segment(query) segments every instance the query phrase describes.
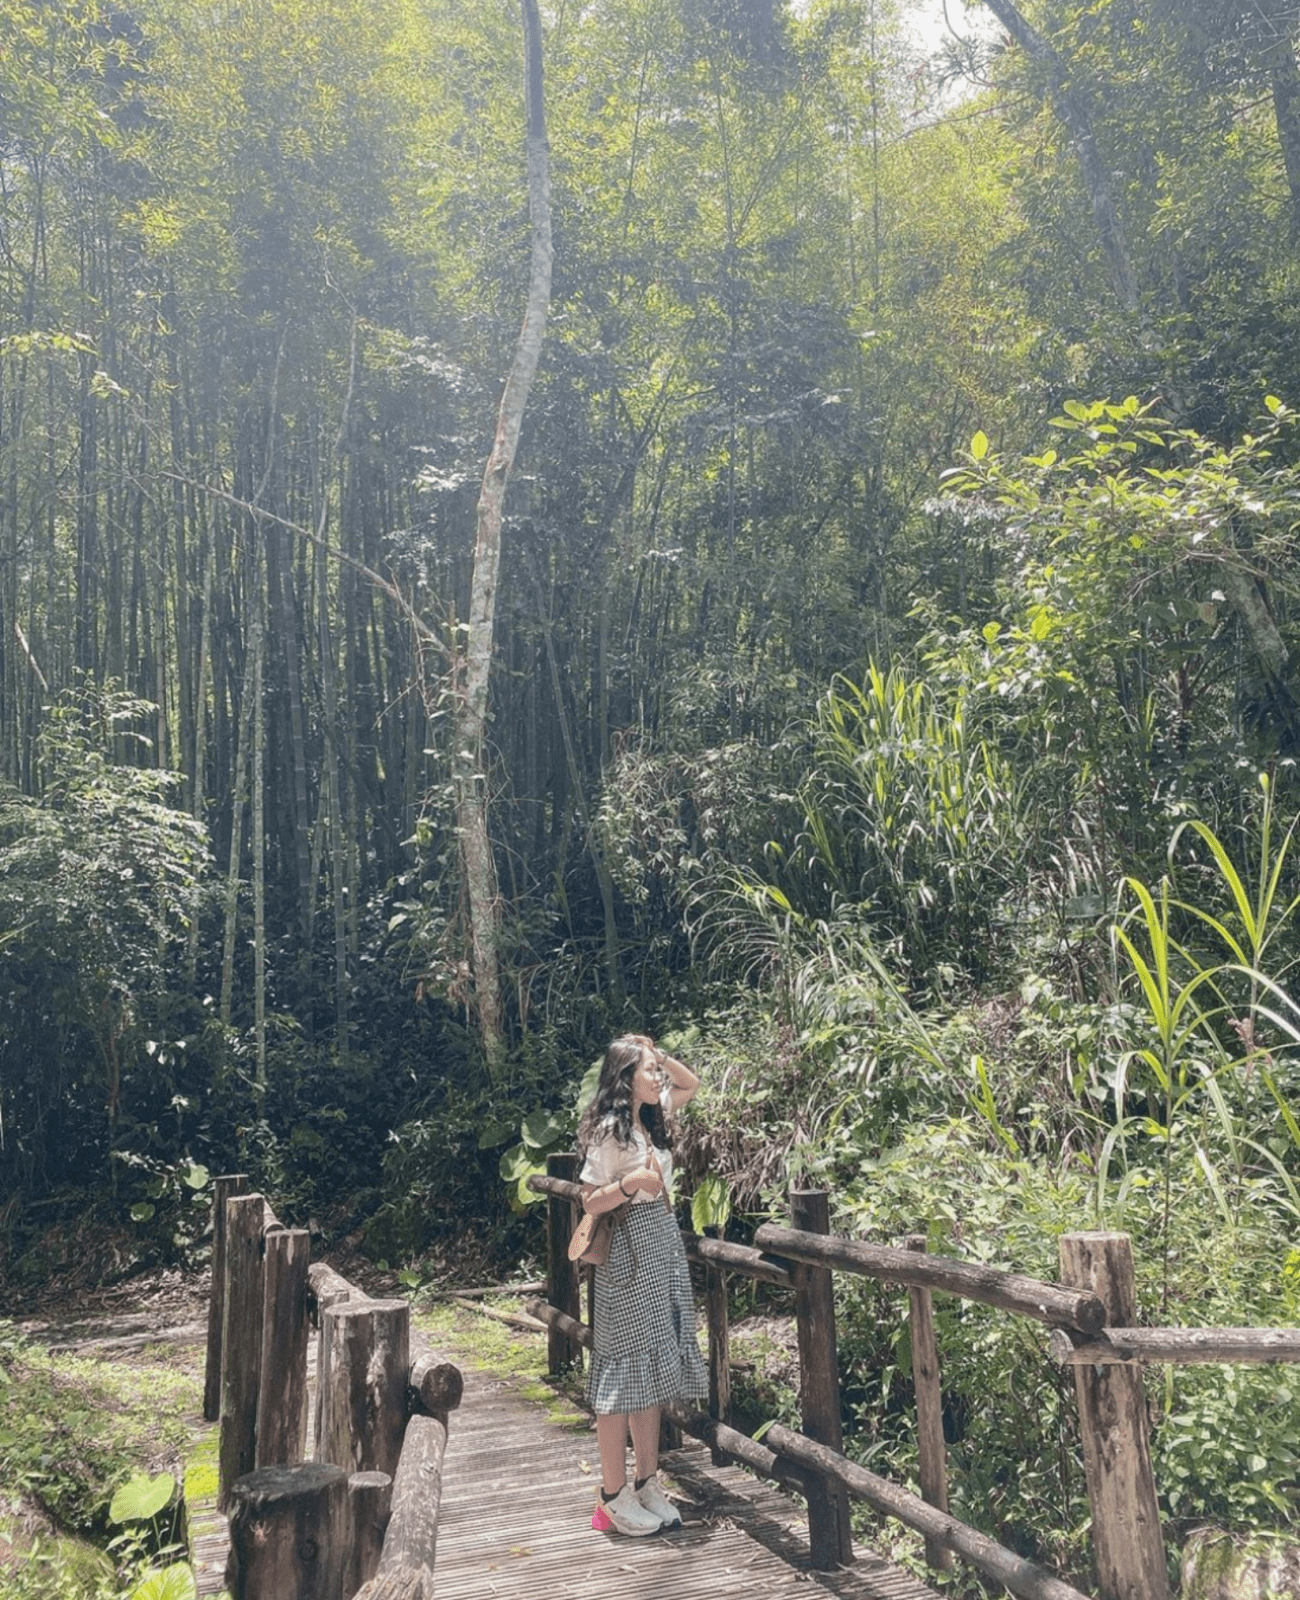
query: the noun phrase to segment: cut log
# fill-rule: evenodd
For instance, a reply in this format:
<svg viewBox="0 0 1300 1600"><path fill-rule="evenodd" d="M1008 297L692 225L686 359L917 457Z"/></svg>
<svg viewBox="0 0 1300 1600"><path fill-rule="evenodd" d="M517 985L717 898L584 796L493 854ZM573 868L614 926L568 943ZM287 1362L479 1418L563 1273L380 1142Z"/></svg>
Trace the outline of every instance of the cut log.
<svg viewBox="0 0 1300 1600"><path fill-rule="evenodd" d="M731 1419L731 1369L729 1339L729 1312L726 1273L715 1265L708 1265L705 1270L705 1297L708 1337L709 1375L709 1412L721 1422L729 1423ZM726 1458L720 1450L714 1449L712 1453L714 1465L723 1466Z"/></svg>
<svg viewBox="0 0 1300 1600"><path fill-rule="evenodd" d="M342 1586L348 1539L347 1475L337 1467L321 1464L266 1467L240 1478L230 1491L230 1552L225 1582L234 1600L348 1600Z"/></svg>
<svg viewBox="0 0 1300 1600"><path fill-rule="evenodd" d="M347 1280L322 1261L310 1265L308 1271L308 1310L311 1323L317 1331L317 1380L314 1414L312 1422L313 1452L316 1459L321 1460L323 1389L319 1381L325 1362L325 1340L322 1322L323 1313L332 1306L362 1300L367 1298Z"/></svg>
<svg viewBox="0 0 1300 1600"><path fill-rule="evenodd" d="M377 1572L378 1577L406 1571L434 1570L442 1480L442 1470L448 1431L439 1419L416 1416L408 1424L393 1487L391 1515Z"/></svg>
<svg viewBox="0 0 1300 1600"><path fill-rule="evenodd" d="M232 1196L246 1193L248 1189L247 1175L220 1175L215 1178L212 1208L212 1223L213 1235L203 1414L206 1421L217 1421L220 1415L222 1376L222 1353L225 1294L226 1202Z"/></svg>
<svg viewBox="0 0 1300 1600"><path fill-rule="evenodd" d="M417 1570L405 1569L399 1572L378 1575L356 1594L353 1600L434 1600L434 1580L432 1572L425 1568Z"/></svg>
<svg viewBox="0 0 1300 1600"><path fill-rule="evenodd" d="M1173 1364L1259 1364L1300 1362L1300 1328L1222 1328L1109 1328L1092 1338L1076 1341L1062 1330L1055 1330L1049 1340L1049 1353L1059 1365L1083 1366L1128 1363Z"/></svg>
<svg viewBox="0 0 1300 1600"><path fill-rule="evenodd" d="M703 1237L683 1231L683 1242L688 1258L699 1261L707 1266L730 1271L736 1271L760 1281L786 1288L794 1288L794 1276L789 1265L757 1249L728 1241Z"/></svg>
<svg viewBox="0 0 1300 1600"><path fill-rule="evenodd" d="M1093 1548L1101 1600L1167 1600L1169 1592L1163 1540L1150 1451L1147 1403L1141 1373L1123 1365L1074 1367L1085 1472L1092 1514ZM1108 1329L1122 1329L1135 1319L1137 1307L1131 1245L1128 1235L1114 1232L1064 1235L1058 1242L1062 1272L1068 1282L1093 1290L1106 1304Z"/></svg>
<svg viewBox="0 0 1300 1600"><path fill-rule="evenodd" d="M547 1332L547 1324L529 1315L510 1312L487 1306L472 1300L460 1301L453 1295L452 1300L466 1309L520 1330L532 1332Z"/></svg>
<svg viewBox="0 0 1300 1600"><path fill-rule="evenodd" d="M804 1434L837 1452L842 1451L842 1426L832 1274L826 1267L802 1264L796 1272L795 1312L800 1368L800 1403ZM826 1571L853 1564L853 1554L848 1497L841 1484L820 1477L810 1484L808 1507L811 1563L815 1570ZM790 1201L793 1226L804 1236L823 1235L829 1231L829 1198L827 1190L791 1190Z"/></svg>
<svg viewBox="0 0 1300 1600"><path fill-rule="evenodd" d="M579 1265L569 1260L568 1252L573 1230L575 1207L552 1194L547 1202L547 1275L546 1300L572 1320L580 1318ZM569 1336L560 1324L549 1324L548 1329L548 1370L553 1373L563 1372L581 1363L581 1344ZM575 1182L578 1172L578 1156L571 1151L547 1156L547 1174L558 1181Z"/></svg>
<svg viewBox="0 0 1300 1600"><path fill-rule="evenodd" d="M263 1356L258 1399L256 1450L257 1467L299 1462L305 1458L308 1331L306 1297L310 1237L306 1230L278 1230L265 1235L265 1277L262 1343Z"/></svg>
<svg viewBox="0 0 1300 1600"><path fill-rule="evenodd" d="M538 1298L532 1298L526 1302L526 1309L530 1315L542 1324L561 1328L565 1335L588 1349L592 1348L593 1336L591 1328Z"/></svg>
<svg viewBox="0 0 1300 1600"><path fill-rule="evenodd" d="M958 1553L1021 1600L1090 1600L1086 1595L1034 1563L1019 1556L956 1519L819 1444L780 1425L772 1425L763 1438L773 1449L813 1472L835 1479L854 1495Z"/></svg>
<svg viewBox="0 0 1300 1600"><path fill-rule="evenodd" d="M387 1473L366 1472L350 1474L348 1481L349 1520L351 1546L345 1566L344 1595L346 1600L362 1588L377 1573L383 1542L391 1512L393 1481Z"/></svg>
<svg viewBox="0 0 1300 1600"><path fill-rule="evenodd" d="M263 1252L263 1196L256 1194L232 1196L227 1202L227 1215L221 1409L219 1445L219 1510L227 1511L232 1485L256 1467L256 1418L262 1355L264 1263Z"/></svg>
<svg viewBox="0 0 1300 1600"><path fill-rule="evenodd" d="M464 1378L460 1368L439 1353L429 1349L417 1350L411 1364L408 1381L413 1398L418 1408L431 1415L443 1415L459 1407L463 1396ZM412 1332L412 1344L416 1343L420 1336Z"/></svg>
<svg viewBox="0 0 1300 1600"><path fill-rule="evenodd" d="M364 1293L324 1262L313 1262L308 1268L308 1306L313 1326L320 1328L320 1313L331 1305L368 1299Z"/></svg>
<svg viewBox="0 0 1300 1600"><path fill-rule="evenodd" d="M409 1304L402 1299L332 1305L322 1315L323 1364L318 1379L321 1397L319 1458L351 1472L396 1472L406 1418L407 1382L410 1370L409 1347Z"/></svg>
<svg viewBox="0 0 1300 1600"><path fill-rule="evenodd" d="M917 1412L919 1474L923 1500L943 1512L948 1512L947 1461L942 1422L942 1389L931 1294L927 1289L914 1285L909 1291L912 1362ZM951 1551L929 1538L926 1542L926 1560L933 1571L949 1571L952 1565ZM926 1253L927 1243L925 1235L911 1235L905 1241L905 1248L916 1253Z"/></svg>
<svg viewBox="0 0 1300 1600"><path fill-rule="evenodd" d="M914 1253L835 1235L822 1237L767 1223L754 1234L757 1246L797 1261L854 1272L890 1283L920 1286L994 1306L1055 1326L1074 1327L1083 1332L1095 1332L1106 1324L1106 1308L1096 1294L957 1259Z"/></svg>

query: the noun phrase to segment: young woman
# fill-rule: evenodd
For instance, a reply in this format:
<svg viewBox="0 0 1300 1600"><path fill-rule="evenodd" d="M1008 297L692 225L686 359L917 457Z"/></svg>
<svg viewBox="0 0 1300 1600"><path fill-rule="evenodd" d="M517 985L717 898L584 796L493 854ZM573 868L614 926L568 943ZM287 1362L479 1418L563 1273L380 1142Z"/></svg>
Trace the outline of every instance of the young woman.
<svg viewBox="0 0 1300 1600"><path fill-rule="evenodd" d="M586 1157L581 1173L587 1212L598 1214L630 1201L625 1218L615 1229L607 1265L595 1267L594 1343L586 1394L596 1416L602 1479L602 1507L593 1523L637 1537L680 1526L680 1516L657 1483L660 1408L669 1400L704 1397L708 1391L707 1373L699 1352L688 1268L677 1224L665 1198L671 1193L672 1157L666 1115L688 1102L700 1086L697 1076L642 1035L623 1035L608 1046L595 1096L580 1125L577 1144ZM626 1445L630 1428L635 1460L635 1482L626 1480Z"/></svg>

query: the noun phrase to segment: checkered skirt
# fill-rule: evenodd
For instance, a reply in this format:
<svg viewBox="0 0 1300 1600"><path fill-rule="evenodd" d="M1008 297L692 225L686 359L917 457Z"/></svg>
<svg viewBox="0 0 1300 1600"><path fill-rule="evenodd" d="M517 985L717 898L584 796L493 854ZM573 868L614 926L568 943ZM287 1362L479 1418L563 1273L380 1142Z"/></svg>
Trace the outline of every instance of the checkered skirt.
<svg viewBox="0 0 1300 1600"><path fill-rule="evenodd" d="M629 1413L680 1399L707 1397L708 1376L698 1348L695 1315L688 1268L677 1222L662 1204L633 1203L614 1232L607 1265L595 1267L595 1301L592 1354L586 1389L588 1403L597 1415Z"/></svg>

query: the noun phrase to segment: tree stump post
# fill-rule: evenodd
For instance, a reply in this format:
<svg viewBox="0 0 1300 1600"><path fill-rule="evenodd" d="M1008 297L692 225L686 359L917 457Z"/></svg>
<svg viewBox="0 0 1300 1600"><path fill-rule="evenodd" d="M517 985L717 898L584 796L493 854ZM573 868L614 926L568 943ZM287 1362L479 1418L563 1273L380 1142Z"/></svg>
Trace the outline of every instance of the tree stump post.
<svg viewBox="0 0 1300 1600"><path fill-rule="evenodd" d="M361 1303L365 1297L325 1263L313 1263L308 1270L309 1293L308 1300L309 1320L316 1330L317 1342L317 1380L313 1415L310 1420L310 1437L308 1442L313 1459L325 1460L321 1453L323 1392L320 1379L325 1363L324 1313L332 1306L346 1302Z"/></svg>
<svg viewBox="0 0 1300 1600"><path fill-rule="evenodd" d="M256 1433L256 1465L260 1467L298 1462L305 1459L307 1388L307 1275L311 1241L307 1231L282 1229L265 1235L265 1273L261 1368Z"/></svg>
<svg viewBox="0 0 1300 1600"><path fill-rule="evenodd" d="M409 1304L404 1300L375 1300L358 1303L345 1302L325 1310L321 1317L324 1360L318 1379L321 1398L319 1458L351 1472L377 1471L395 1475L406 1424L407 1389L409 1373Z"/></svg>
<svg viewBox="0 0 1300 1600"><path fill-rule="evenodd" d="M350 1600L342 1585L349 1540L347 1473L329 1464L301 1463L263 1468L241 1477L230 1489L230 1551L225 1582L234 1600Z"/></svg>
<svg viewBox="0 0 1300 1600"><path fill-rule="evenodd" d="M343 1600L350 1600L377 1572L392 1505L393 1479L385 1472L352 1473L348 1478L349 1526L351 1542L344 1569Z"/></svg>
<svg viewBox="0 0 1300 1600"><path fill-rule="evenodd" d="M263 1228L263 1197L259 1194L230 1196L227 1207L221 1408L220 1412L218 1509L227 1512L232 1485L256 1468L256 1423L262 1359L264 1284Z"/></svg>
<svg viewBox="0 0 1300 1600"><path fill-rule="evenodd" d="M568 1249L573 1230L573 1203L551 1194L547 1199L547 1298L550 1303L576 1320L580 1315L579 1267L568 1259ZM559 1328L552 1326L548 1329L548 1370L558 1374L582 1362L581 1347ZM577 1180L578 1158L574 1152L550 1154L547 1158L547 1176L573 1182Z"/></svg>
<svg viewBox="0 0 1300 1600"><path fill-rule="evenodd" d="M212 1208L212 1240L210 1294L203 1408L204 1420L216 1422L220 1417L222 1378L223 1323L226 1286L225 1269L227 1220L226 1203L231 1196L245 1194L248 1188L247 1175L218 1175L214 1180Z"/></svg>
<svg viewBox="0 0 1300 1600"><path fill-rule="evenodd" d="M795 1267L797 1336L801 1376L802 1431L810 1438L840 1453L843 1447L832 1273L830 1269L800 1264ZM844 1489L821 1478L809 1484L808 1507L811 1563L814 1569L824 1571L853 1563L853 1556L848 1496ZM811 1233L829 1234L829 1198L826 1190L791 1190L790 1199L792 1228Z"/></svg>
<svg viewBox="0 0 1300 1600"><path fill-rule="evenodd" d="M1094 1552L1101 1600L1168 1600L1168 1580L1150 1451L1147 1403L1140 1370L1096 1364L1075 1369L1085 1471L1092 1514ZM1109 1326L1125 1327L1136 1321L1137 1305L1130 1237L1121 1233L1082 1233L1062 1236L1059 1247L1063 1283L1094 1291L1106 1305Z"/></svg>
<svg viewBox="0 0 1300 1600"><path fill-rule="evenodd" d="M913 1372L917 1411L919 1474L922 1497L928 1504L945 1513L948 1509L946 1454L942 1421L942 1394L938 1350L933 1317L932 1297L929 1289L914 1287L909 1290L909 1306ZM935 1571L950 1571L953 1565L952 1552L934 1540L926 1538L926 1561ZM907 1250L925 1254L927 1248L926 1235L914 1233L904 1240Z"/></svg>

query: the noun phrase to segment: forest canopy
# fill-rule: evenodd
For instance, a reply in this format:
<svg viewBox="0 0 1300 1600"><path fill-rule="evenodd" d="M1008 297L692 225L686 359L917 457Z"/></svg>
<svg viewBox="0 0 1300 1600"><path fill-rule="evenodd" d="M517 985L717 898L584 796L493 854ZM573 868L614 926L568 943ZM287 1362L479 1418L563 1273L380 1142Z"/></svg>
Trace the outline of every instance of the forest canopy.
<svg viewBox="0 0 1300 1600"><path fill-rule="evenodd" d="M911 1005L956 1004L1052 972L1082 1001L1110 995L1096 930L1127 876L1159 878L1172 827L1188 816L1253 833L1263 772L1289 808L1297 718L1292 629L1300 93L1292 6L996 3L927 59L898 7L872 0L567 4L543 13L555 259L549 328L505 509L484 784L498 879L508 1064L498 1069L477 1044L454 787L458 649L469 608L476 493L527 282L528 219L518 18L511 6L407 1L219 7L11 1L0 78L0 775L6 786L5 879L19 882L68 810L67 752L97 767L103 829L135 848L144 791L190 850L183 882L157 857L177 918L157 924L156 884L125 869L118 915L154 929L146 982L64 949L121 999L111 1024L33 957L34 917L18 918L0 950L11 997L46 972L48 1027L9 1030L1 1047L5 1178L38 1196L122 1139L119 1074L152 1128L162 1087L186 1104L165 1144L195 1154L256 1124L273 1143L323 1136L289 1110L306 1078L323 1117L384 1081L375 1126L460 1102L470 1123L520 1095L542 1102L619 1026L685 1026L748 991L759 1008L784 1005L761 906L866 941ZM96 874L71 871L62 915L95 927ZM70 1104L89 1144L64 1136Z"/></svg>
<svg viewBox="0 0 1300 1600"><path fill-rule="evenodd" d="M738 1220L779 1211L792 1179L827 1182L844 1226L888 1237L929 1225L932 1243L1052 1275L1056 1236L1091 1224L1132 1230L1151 1302L1228 1322L1300 1319L1300 1019L1287 986L1296 957L1300 462L1300 15L1293 0L949 0L946 42L927 55L902 0L560 0L540 8L552 255L544 342L505 493L482 755L460 738L481 484L536 262L520 8L457 0L0 0L0 1186L0 1262L22 1283L46 1271L38 1218L95 1203L133 1222L140 1260L195 1260L208 1172L249 1170L288 1218L316 1214L397 1264L471 1229L514 1258L538 1248L526 1175L571 1137L582 1076L612 1034L636 1028L673 1040L706 1080L683 1136L683 1179ZM1071 1565L1083 1513L1025 1428L1067 1429L1057 1379L969 1323L948 1376L1007 1480L956 1479L968 1511ZM1169 1515L1294 1521L1298 1456L1277 1391L1180 1379L1156 1435ZM490 835L503 1041L482 1038L463 851L465 785L481 796ZM865 1308L853 1339L862 1408L897 1380ZM1013 1371L1029 1396L1010 1421L983 1401Z"/></svg>

